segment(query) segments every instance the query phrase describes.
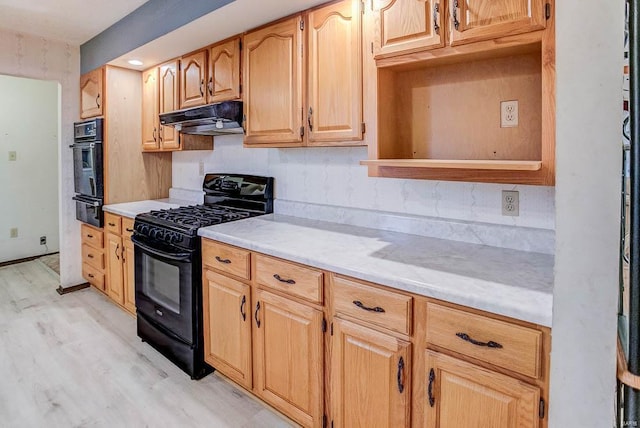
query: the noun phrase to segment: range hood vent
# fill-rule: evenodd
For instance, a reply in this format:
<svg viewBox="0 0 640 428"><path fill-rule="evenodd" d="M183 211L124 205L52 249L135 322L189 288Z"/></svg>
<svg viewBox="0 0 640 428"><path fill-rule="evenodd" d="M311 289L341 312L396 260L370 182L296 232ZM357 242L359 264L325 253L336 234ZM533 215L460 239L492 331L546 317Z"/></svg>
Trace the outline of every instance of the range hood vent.
<svg viewBox="0 0 640 428"><path fill-rule="evenodd" d="M243 105L242 101L228 101L220 103L196 107L158 115L162 126L173 126L177 130L184 134L205 135L209 135L213 136L218 135L239 134L243 134L242 121L242 117Z"/></svg>

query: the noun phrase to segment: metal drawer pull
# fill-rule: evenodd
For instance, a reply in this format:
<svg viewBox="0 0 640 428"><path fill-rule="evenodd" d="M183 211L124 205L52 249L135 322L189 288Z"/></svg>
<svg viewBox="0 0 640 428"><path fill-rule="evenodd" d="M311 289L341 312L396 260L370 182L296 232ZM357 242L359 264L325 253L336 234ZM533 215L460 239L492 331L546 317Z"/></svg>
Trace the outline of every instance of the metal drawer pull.
<svg viewBox="0 0 640 428"><path fill-rule="evenodd" d="M93 274L88 274L88 277L93 278L95 278Z"/></svg>
<svg viewBox="0 0 640 428"><path fill-rule="evenodd" d="M94 236L90 234L87 234L87 237L90 238L94 238Z"/></svg>
<svg viewBox="0 0 640 428"><path fill-rule="evenodd" d="M296 281L292 279L284 279L278 274L274 274L273 277L277 280L284 283L291 284L291 285L296 284Z"/></svg>
<svg viewBox="0 0 640 428"><path fill-rule="evenodd" d="M240 312L244 321L246 321L246 313L244 307L245 309L246 301L246 295L243 295L240 307Z"/></svg>
<svg viewBox="0 0 640 428"><path fill-rule="evenodd" d="M360 301L356 301L358 300L352 302L354 305L364 310L379 313L384 313L387 311L381 307L372 307L374 308L364 306L364 304Z"/></svg>
<svg viewBox="0 0 640 428"><path fill-rule="evenodd" d="M126 228L126 231L129 232L134 232L134 229L128 228Z"/></svg>
<svg viewBox="0 0 640 428"><path fill-rule="evenodd" d="M218 256L215 256L215 259L219 262L225 264L230 264L231 262L231 260L229 259L223 259Z"/></svg>
<svg viewBox="0 0 640 428"><path fill-rule="evenodd" d="M260 308L260 304L261 303L257 302L255 311L254 316L254 318L256 322L258 328L260 328L260 323L261 325L259 318L258 320L258 315Z"/></svg>
<svg viewBox="0 0 640 428"><path fill-rule="evenodd" d="M112 227L114 227L117 225L115 223L109 222L108 225Z"/></svg>
<svg viewBox="0 0 640 428"><path fill-rule="evenodd" d="M87 257L93 259L94 258L93 254L88 254Z"/></svg>
<svg viewBox="0 0 640 428"><path fill-rule="evenodd" d="M435 380L435 373L433 368L431 368L429 373L428 392L428 398L430 407L434 407L435 402L435 398L433 394L433 387Z"/></svg>
<svg viewBox="0 0 640 428"><path fill-rule="evenodd" d="M495 348L499 349L504 347L502 345L498 343L493 341L483 342L477 341L471 338L468 334L459 332L455 335L465 341L477 346L485 346L491 348Z"/></svg>
<svg viewBox="0 0 640 428"><path fill-rule="evenodd" d="M404 384L403 380L404 376L404 361L402 355L399 359L397 369L397 384L399 392L399 393L403 393L404 389Z"/></svg>

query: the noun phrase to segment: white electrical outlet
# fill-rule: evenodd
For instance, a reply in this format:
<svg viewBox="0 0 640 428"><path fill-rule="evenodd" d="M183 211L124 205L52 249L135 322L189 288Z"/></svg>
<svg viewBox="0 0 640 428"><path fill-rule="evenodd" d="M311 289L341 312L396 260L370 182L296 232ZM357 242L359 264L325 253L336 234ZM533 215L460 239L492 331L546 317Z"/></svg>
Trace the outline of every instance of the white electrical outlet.
<svg viewBox="0 0 640 428"><path fill-rule="evenodd" d="M501 117L501 128L518 127L518 100L513 100L511 101L503 101L500 103Z"/></svg>
<svg viewBox="0 0 640 428"><path fill-rule="evenodd" d="M18 236L18 228L11 228L10 231L10 238L17 238Z"/></svg>
<svg viewBox="0 0 640 428"><path fill-rule="evenodd" d="M510 191L502 190L502 215L507 216L519 216L519 191Z"/></svg>

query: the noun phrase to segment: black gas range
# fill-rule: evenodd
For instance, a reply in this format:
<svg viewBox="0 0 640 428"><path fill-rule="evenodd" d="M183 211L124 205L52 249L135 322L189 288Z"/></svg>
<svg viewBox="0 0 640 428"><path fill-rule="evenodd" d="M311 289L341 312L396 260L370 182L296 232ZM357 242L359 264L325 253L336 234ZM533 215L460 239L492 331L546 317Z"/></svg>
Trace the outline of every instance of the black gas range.
<svg viewBox="0 0 640 428"><path fill-rule="evenodd" d="M135 282L138 335L181 368L194 379L199 379L214 370L204 362L204 351L202 317L202 284L200 239L197 234L199 228L273 212L273 178L238 174L206 174L203 184L205 195L204 204L150 212L138 215L135 220L132 240L135 247Z"/></svg>

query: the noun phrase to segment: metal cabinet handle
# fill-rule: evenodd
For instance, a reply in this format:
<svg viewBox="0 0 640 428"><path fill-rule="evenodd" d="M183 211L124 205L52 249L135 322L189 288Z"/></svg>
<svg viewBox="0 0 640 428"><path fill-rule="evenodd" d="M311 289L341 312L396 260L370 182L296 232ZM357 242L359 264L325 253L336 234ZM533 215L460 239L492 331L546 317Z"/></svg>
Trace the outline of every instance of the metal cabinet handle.
<svg viewBox="0 0 640 428"><path fill-rule="evenodd" d="M453 6L452 10L453 14L452 18L455 30L458 31L460 23L458 19L458 15L457 11L459 7L459 1L457 0L453 0Z"/></svg>
<svg viewBox="0 0 640 428"><path fill-rule="evenodd" d="M199 88L201 96L204 96L204 79L202 79L200 83L200 87Z"/></svg>
<svg viewBox="0 0 640 428"><path fill-rule="evenodd" d="M372 312L380 313L384 313L386 312L384 308L380 307L375 307L371 308L366 306L360 301L355 300L355 301L351 302L356 306L364 310Z"/></svg>
<svg viewBox="0 0 640 428"><path fill-rule="evenodd" d="M246 321L246 314L245 310L246 300L246 295L243 295L240 307L240 311L243 321Z"/></svg>
<svg viewBox="0 0 640 428"><path fill-rule="evenodd" d="M94 236L90 234L87 234L87 237L90 238L94 238Z"/></svg>
<svg viewBox="0 0 640 428"><path fill-rule="evenodd" d="M285 279L279 276L281 275L278 274L274 274L273 277L277 280L284 283L291 284L291 285L296 284L296 281L292 279Z"/></svg>
<svg viewBox="0 0 640 428"><path fill-rule="evenodd" d="M128 228L126 228L126 231L129 232L134 232L134 229Z"/></svg>
<svg viewBox="0 0 640 428"><path fill-rule="evenodd" d="M153 140L156 141L157 141L156 133L157 131L155 127L154 126L153 135Z"/></svg>
<svg viewBox="0 0 640 428"><path fill-rule="evenodd" d="M309 107L308 114L308 119L307 117L309 129L310 132L313 132L312 115L313 114L312 107Z"/></svg>
<svg viewBox="0 0 640 428"><path fill-rule="evenodd" d="M433 394L433 387L435 380L435 373L433 368L431 368L429 373L428 392L428 398L430 407L433 407L435 404L435 398Z"/></svg>
<svg viewBox="0 0 640 428"><path fill-rule="evenodd" d="M404 360L402 356L399 359L397 369L397 385L399 393L403 393L404 389Z"/></svg>
<svg viewBox="0 0 640 428"><path fill-rule="evenodd" d="M125 249L124 244L121 249L121 257L124 264L125 261Z"/></svg>
<svg viewBox="0 0 640 428"><path fill-rule="evenodd" d="M260 308L260 304L261 303L257 302L255 311L254 316L254 318L256 322L258 328L260 328L261 323L260 322L259 317L258 319L258 315Z"/></svg>
<svg viewBox="0 0 640 428"><path fill-rule="evenodd" d="M120 261L120 257L118 253L120 246L118 243L117 246L115 250L115 255L118 261L119 259Z"/></svg>
<svg viewBox="0 0 640 428"><path fill-rule="evenodd" d="M214 78L210 77L207 85L208 91L210 96L213 96L213 79Z"/></svg>
<svg viewBox="0 0 640 428"><path fill-rule="evenodd" d="M99 92L96 97L96 104L99 109L101 106L99 101L101 96L101 95Z"/></svg>
<svg viewBox="0 0 640 428"><path fill-rule="evenodd" d="M475 340L468 335L468 334L460 332L456 333L457 338L458 337L465 341L466 341L474 345L479 346L491 348L495 348L499 349L504 347L499 343L493 341L483 342L482 342Z"/></svg>
<svg viewBox="0 0 640 428"><path fill-rule="evenodd" d="M112 227L114 227L117 225L115 223L109 222L108 225Z"/></svg>
<svg viewBox="0 0 640 428"><path fill-rule="evenodd" d="M439 23L440 19L439 14L440 10L439 7L439 3L434 3L433 10L433 16L434 32L439 35L440 33L440 28Z"/></svg>
<svg viewBox="0 0 640 428"><path fill-rule="evenodd" d="M96 277L92 274L88 274L88 277L93 278L94 278Z"/></svg>
<svg viewBox="0 0 640 428"><path fill-rule="evenodd" d="M158 135L159 141L162 142L163 140L163 128L161 125L159 128Z"/></svg>
<svg viewBox="0 0 640 428"><path fill-rule="evenodd" d="M87 257L93 259L94 258L93 254L88 254Z"/></svg>
<svg viewBox="0 0 640 428"><path fill-rule="evenodd" d="M228 264L232 263L230 259L223 259L218 256L215 256L215 258L219 263Z"/></svg>

